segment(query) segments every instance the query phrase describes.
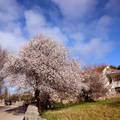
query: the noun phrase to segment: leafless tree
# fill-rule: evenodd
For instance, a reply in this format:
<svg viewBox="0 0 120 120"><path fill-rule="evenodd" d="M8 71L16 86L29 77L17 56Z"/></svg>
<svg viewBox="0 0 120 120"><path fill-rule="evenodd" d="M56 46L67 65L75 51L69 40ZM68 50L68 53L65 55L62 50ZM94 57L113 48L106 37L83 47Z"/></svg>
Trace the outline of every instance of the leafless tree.
<svg viewBox="0 0 120 120"><path fill-rule="evenodd" d="M84 80L83 82L87 85L89 89L87 90L82 89L84 90L82 90L83 96L84 97L86 98L84 100L88 101L97 99L97 98L105 96L107 92L107 90L104 85L104 82L102 78L102 72L105 67L105 65L101 65L99 66L95 66L85 67L84 71L80 74L83 74L81 75L84 79Z"/></svg>
<svg viewBox="0 0 120 120"><path fill-rule="evenodd" d="M0 72L1 72L3 68L5 63L6 63L7 59L7 51L1 48L1 45L0 47ZM4 77L1 75L0 76L0 94L1 96L1 91L4 83L3 81Z"/></svg>

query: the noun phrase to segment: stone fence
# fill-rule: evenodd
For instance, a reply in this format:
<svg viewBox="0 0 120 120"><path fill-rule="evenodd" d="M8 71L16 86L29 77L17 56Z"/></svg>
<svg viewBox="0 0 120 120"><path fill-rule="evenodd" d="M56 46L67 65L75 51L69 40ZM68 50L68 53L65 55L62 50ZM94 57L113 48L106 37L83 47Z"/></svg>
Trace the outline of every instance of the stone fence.
<svg viewBox="0 0 120 120"><path fill-rule="evenodd" d="M33 105L29 105L25 114L24 120L47 120L42 118L41 118L39 114L38 109L37 107Z"/></svg>

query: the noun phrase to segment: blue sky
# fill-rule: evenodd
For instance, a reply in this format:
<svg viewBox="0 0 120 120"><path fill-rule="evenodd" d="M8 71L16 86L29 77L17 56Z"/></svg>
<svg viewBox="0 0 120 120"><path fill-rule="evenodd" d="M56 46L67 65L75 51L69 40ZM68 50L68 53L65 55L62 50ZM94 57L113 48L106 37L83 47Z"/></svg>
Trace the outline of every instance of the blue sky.
<svg viewBox="0 0 120 120"><path fill-rule="evenodd" d="M18 51L20 48L22 46L33 37L38 34L43 34L61 42L65 44L65 45L69 50L71 56L78 59L83 64L105 64L120 65L120 48L119 50L120 42L120 9L119 4L120 6L120 0L0 0L0 43L3 47L8 49L11 51Z"/></svg>

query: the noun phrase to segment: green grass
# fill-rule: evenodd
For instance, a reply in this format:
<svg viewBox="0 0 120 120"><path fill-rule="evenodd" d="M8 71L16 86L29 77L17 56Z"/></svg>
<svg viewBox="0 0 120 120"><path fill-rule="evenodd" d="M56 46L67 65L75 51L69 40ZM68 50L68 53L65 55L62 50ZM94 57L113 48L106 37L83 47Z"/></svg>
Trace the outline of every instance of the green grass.
<svg viewBox="0 0 120 120"><path fill-rule="evenodd" d="M47 119L48 120L120 120L120 99L109 99L111 100L99 101L92 103L82 103L84 104L75 105L68 107L56 110L49 110L43 113L42 116L43 117Z"/></svg>

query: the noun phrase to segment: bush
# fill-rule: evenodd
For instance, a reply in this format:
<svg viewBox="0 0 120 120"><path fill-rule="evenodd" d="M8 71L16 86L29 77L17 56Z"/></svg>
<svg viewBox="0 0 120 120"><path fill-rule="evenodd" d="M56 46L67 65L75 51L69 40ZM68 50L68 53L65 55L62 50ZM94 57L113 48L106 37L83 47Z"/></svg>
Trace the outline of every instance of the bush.
<svg viewBox="0 0 120 120"><path fill-rule="evenodd" d="M19 96L17 94L13 94L15 95L10 96L10 99L14 102L19 101Z"/></svg>

